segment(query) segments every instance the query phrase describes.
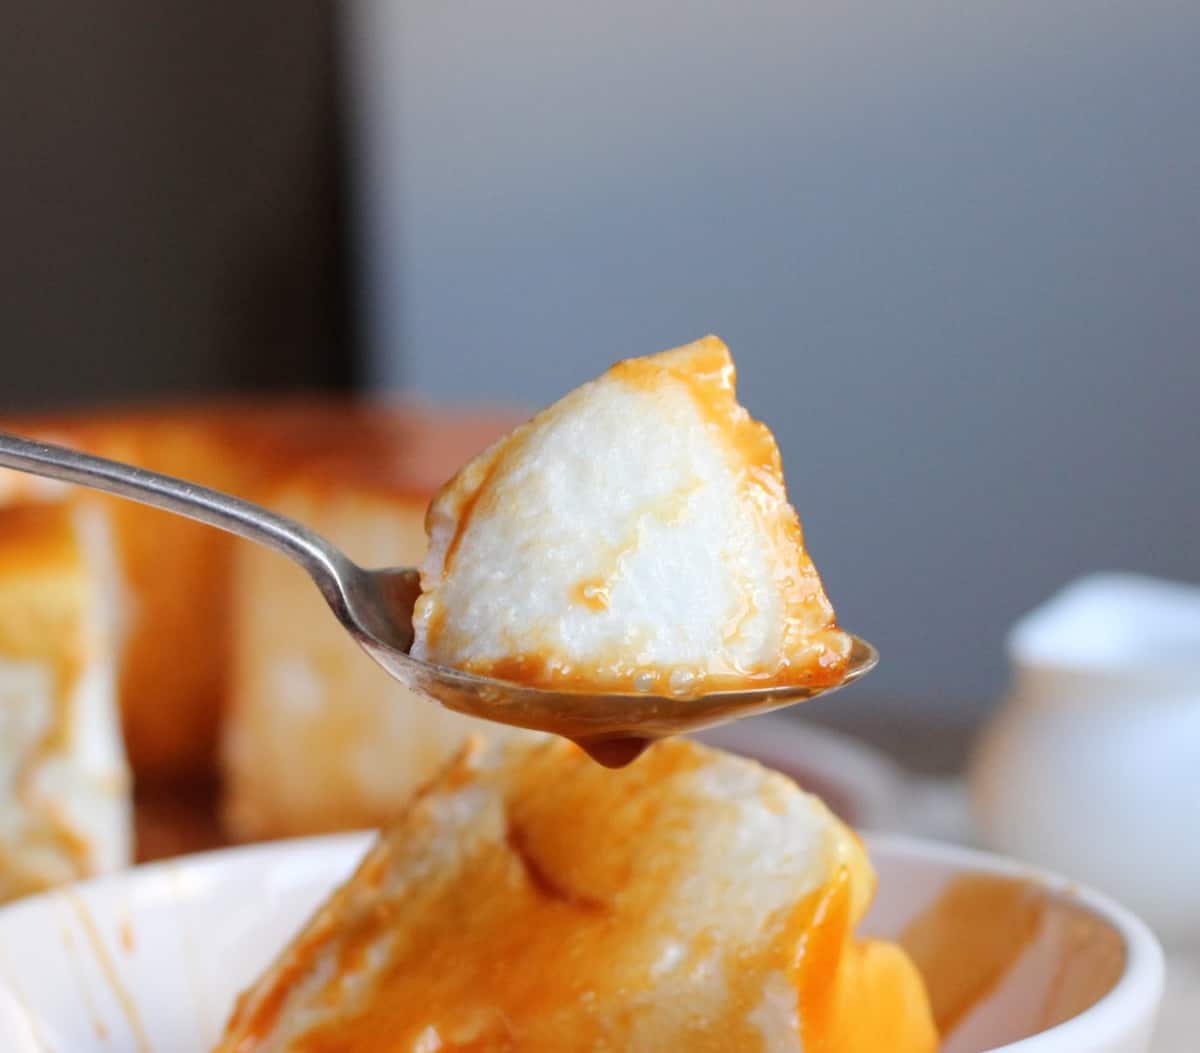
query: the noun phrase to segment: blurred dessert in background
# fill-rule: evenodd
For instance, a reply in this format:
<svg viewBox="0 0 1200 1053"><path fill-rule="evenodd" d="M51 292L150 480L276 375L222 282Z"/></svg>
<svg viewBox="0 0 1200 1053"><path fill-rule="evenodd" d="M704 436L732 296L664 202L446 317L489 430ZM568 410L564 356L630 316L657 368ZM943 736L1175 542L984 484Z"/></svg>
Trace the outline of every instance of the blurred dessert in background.
<svg viewBox="0 0 1200 1053"><path fill-rule="evenodd" d="M237 837L263 837L378 824L452 754L473 722L412 695L357 650L298 571L281 558L190 520L86 489L57 486L20 473L0 470L0 499L15 507L43 507L45 517L82 515L109 524L124 585L117 693L132 771L143 786L172 787L213 781L220 775L219 744L224 737L226 812ZM277 508L310 523L365 562L417 564L424 553L423 517L429 496L458 466L520 420L510 412L464 412L300 396L21 419L4 422L2 427L210 485ZM80 567L81 580L92 581L93 570ZM11 543L0 535L0 560ZM14 548L13 575L23 567Z"/></svg>
<svg viewBox="0 0 1200 1053"><path fill-rule="evenodd" d="M414 656L479 674L546 687L689 695L748 686L836 684L844 672L852 641L840 630L804 543L798 516L787 500L779 451L769 430L737 404L733 361L725 344L712 335L682 348L619 363L597 379L573 391L467 464L434 499L429 514L430 544L414 619Z"/></svg>
<svg viewBox="0 0 1200 1053"><path fill-rule="evenodd" d="M416 789L432 778L472 730L494 739L530 733L461 716L407 690L371 661L333 619L310 579L289 560L259 545L237 544L232 581L232 663L222 753L227 828L238 838L272 837L383 825L396 815ZM321 532L364 566L419 565L425 553L425 515L430 494L455 467L512 423L511 418L465 417L413 410L402 412L361 407L353 412L326 410L270 437L269 464L255 499Z"/></svg>
<svg viewBox="0 0 1200 1053"><path fill-rule="evenodd" d="M103 519L87 509L58 503L0 507L0 900L35 892L65 881L89 877L127 864L130 859L130 780L123 752L116 706L116 674L118 601L114 554Z"/></svg>
<svg viewBox="0 0 1200 1053"><path fill-rule="evenodd" d="M845 1053L932 1053L938 1043L922 981L904 952L891 943L856 940L854 931L874 894L874 874L859 840L820 803L784 777L755 764L680 739L656 743L637 764L616 772L602 769L569 743L552 741L469 748L388 829L357 870L239 1002L218 1052L477 1049L662 1051L833 1050Z"/></svg>

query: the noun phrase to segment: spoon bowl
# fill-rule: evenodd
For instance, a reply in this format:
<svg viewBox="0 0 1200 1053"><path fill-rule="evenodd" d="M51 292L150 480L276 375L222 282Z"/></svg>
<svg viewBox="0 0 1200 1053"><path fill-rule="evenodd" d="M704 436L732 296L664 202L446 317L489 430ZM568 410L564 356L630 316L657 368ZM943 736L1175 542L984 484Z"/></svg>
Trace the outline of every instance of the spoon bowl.
<svg viewBox="0 0 1200 1053"><path fill-rule="evenodd" d="M601 762L614 766L629 762L653 739L698 730L802 702L830 692L861 678L879 661L870 643L855 637L845 672L838 681L815 686L801 684L754 687L690 696L550 690L476 675L412 658L412 613L420 592L419 572L413 568L366 569L356 564L328 540L298 522L231 495L159 473L42 442L0 433L0 466L94 488L197 520L275 549L299 564L311 577L340 623L379 665L412 690L458 712L491 721L559 735L575 740Z"/></svg>

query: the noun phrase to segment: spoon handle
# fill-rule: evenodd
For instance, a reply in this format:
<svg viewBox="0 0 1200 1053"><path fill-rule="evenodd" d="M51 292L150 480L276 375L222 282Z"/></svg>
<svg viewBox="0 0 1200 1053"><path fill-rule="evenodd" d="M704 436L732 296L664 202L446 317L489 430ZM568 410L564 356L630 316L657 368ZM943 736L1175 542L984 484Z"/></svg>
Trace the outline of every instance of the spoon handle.
<svg viewBox="0 0 1200 1053"><path fill-rule="evenodd" d="M194 519L275 549L304 567L334 609L340 614L346 601L341 581L350 578L358 568L339 550L320 535L293 520L236 497L171 476L59 446L0 432L0 466L96 489Z"/></svg>

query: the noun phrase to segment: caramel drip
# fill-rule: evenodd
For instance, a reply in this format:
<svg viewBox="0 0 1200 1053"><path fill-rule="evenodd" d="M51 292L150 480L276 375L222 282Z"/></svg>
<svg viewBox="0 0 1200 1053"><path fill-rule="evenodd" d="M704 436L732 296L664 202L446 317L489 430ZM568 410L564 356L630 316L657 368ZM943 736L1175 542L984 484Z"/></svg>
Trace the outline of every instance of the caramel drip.
<svg viewBox="0 0 1200 1053"><path fill-rule="evenodd" d="M109 1031L91 990L82 961L76 949L76 945L72 930L68 927L64 927L61 932L63 947L70 962L75 979L76 987L86 1015L91 1023L93 1032L102 1043L108 1043Z"/></svg>

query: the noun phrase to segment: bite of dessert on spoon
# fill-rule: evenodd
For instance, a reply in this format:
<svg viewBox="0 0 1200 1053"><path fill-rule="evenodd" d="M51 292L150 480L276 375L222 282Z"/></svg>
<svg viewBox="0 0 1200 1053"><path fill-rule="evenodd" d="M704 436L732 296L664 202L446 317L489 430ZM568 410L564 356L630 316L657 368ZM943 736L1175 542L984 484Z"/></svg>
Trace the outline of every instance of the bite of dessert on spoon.
<svg viewBox="0 0 1200 1053"><path fill-rule="evenodd" d="M17 436L0 435L0 465L89 486L189 516L281 551L306 569L343 625L380 665L412 688L464 714L571 737L604 764L625 764L649 741L813 698L857 679L876 664L874 648L839 629L789 502L775 439L736 400L734 364L724 343L712 336L674 350L624 361L561 399L472 460L436 496L428 512L429 553L422 568L363 569L321 536L294 521L233 497L171 477Z"/></svg>

